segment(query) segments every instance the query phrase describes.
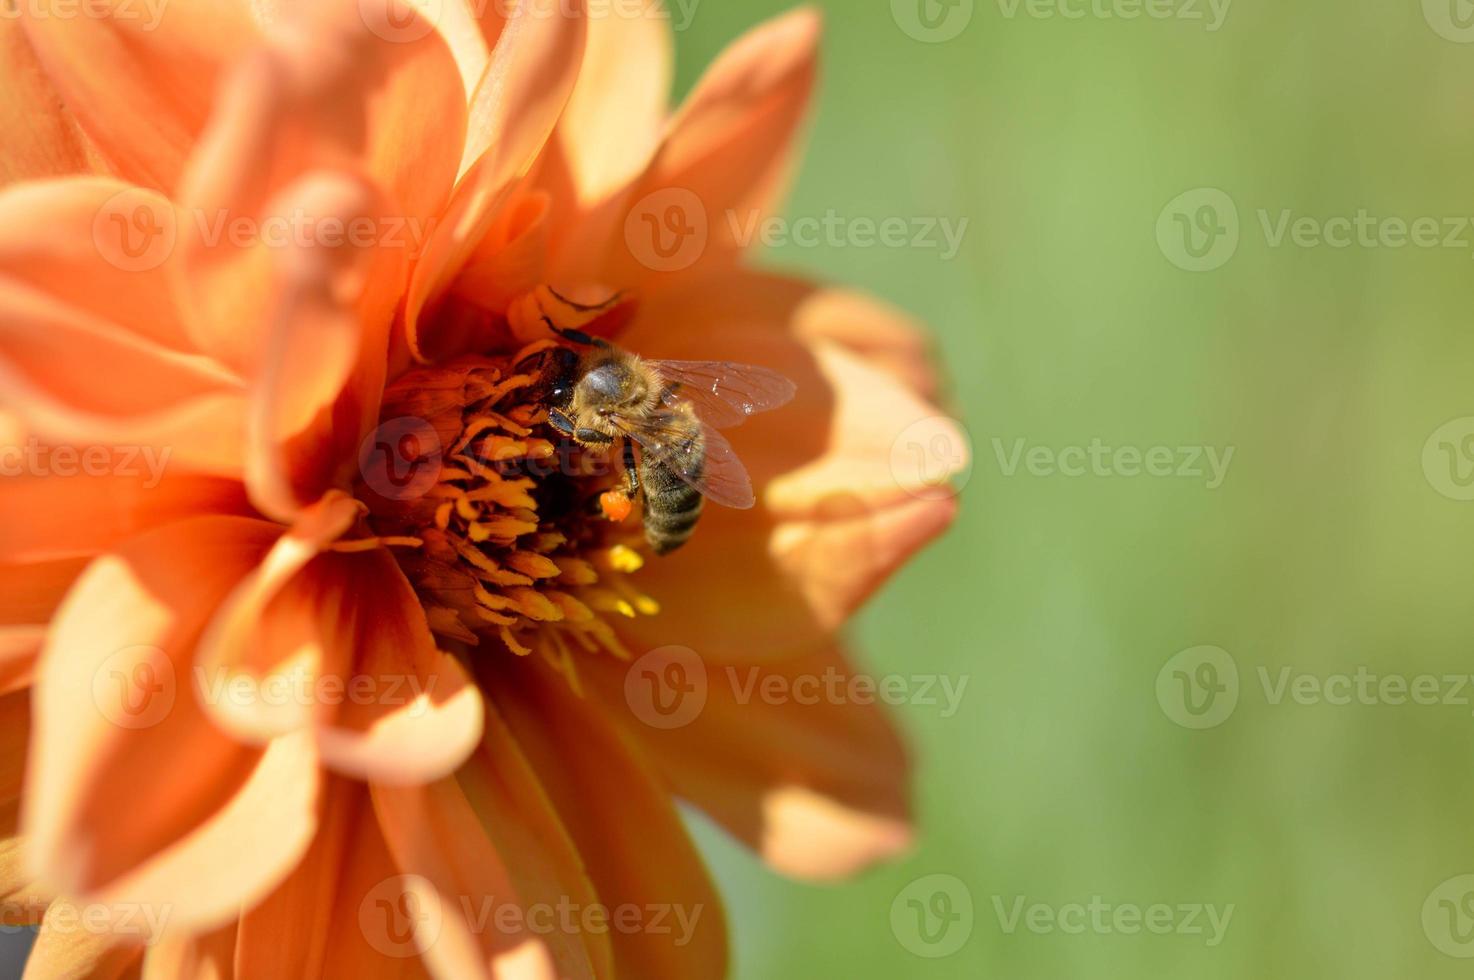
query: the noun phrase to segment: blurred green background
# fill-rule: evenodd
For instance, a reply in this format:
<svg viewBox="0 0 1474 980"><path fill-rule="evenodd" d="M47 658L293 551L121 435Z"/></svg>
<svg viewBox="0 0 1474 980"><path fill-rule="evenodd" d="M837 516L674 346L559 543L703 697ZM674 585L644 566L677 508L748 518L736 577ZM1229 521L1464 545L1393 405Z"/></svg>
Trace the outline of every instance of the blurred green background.
<svg viewBox="0 0 1474 980"><path fill-rule="evenodd" d="M1100 17L1141 8L1131 0L1065 0L1078 19L1035 15L1057 3L832 0L827 7L826 66L808 151L787 213L968 220L962 250L948 261L935 249L782 246L760 260L862 287L919 314L932 326L976 459L954 532L923 554L863 613L854 629L874 672L937 673L970 679L960 711L899 710L917 758L919 849L849 886L818 888L781 880L712 830L701 835L729 898L740 978L1467 977L1474 953L1474 683L1457 690L1442 675L1474 670L1474 30L1468 0L1233 0L1216 31L1207 0L1157 0L1172 17ZM1027 447L1110 446L1234 449L1226 479L1007 472L1018 439ZM1018 898L1057 909L1096 898L1110 906L1172 905L1174 926L1202 926L1205 934L1007 930ZM1177 652L1210 644L1227 652L1240 690L1222 723L1199 731L1157 676ZM1302 703L1276 695L1281 678L1433 675L1441 704ZM704 0L678 38L681 92L730 39L786 5L775 0ZM1275 234L1284 214L1437 218L1437 244L1400 246L1395 223L1368 232L1381 245L1309 246ZM914 880L950 875L954 912L969 897L974 919L953 921L940 944L892 925L892 904ZM1216 946L1205 916L1194 924L1177 904L1233 905ZM1225 229L1207 271L1184 271L1207 229ZM1210 187L1232 203L1201 214ZM947 40L917 38L924 15Z"/></svg>

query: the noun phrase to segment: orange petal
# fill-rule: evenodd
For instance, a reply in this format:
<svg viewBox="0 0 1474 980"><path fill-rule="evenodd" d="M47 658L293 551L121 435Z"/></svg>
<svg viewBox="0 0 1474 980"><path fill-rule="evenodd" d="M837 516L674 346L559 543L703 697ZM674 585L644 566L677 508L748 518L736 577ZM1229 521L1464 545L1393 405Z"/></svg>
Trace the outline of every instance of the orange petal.
<svg viewBox="0 0 1474 980"><path fill-rule="evenodd" d="M396 251L405 261L423 244L451 189L463 142L465 99L455 62L438 33L401 37L386 29L382 6L395 0L363 0L357 3L298 6L266 45L244 60L224 85L217 114L191 163L178 199L191 219L180 231L188 272L182 282L199 314L193 326L201 348L249 375L263 356L269 299L269 249L257 246L284 217L271 206L289 186L314 169L361 173L369 184L382 189L385 203L370 234L379 251ZM396 300L403 289L396 276L380 270L375 283ZM307 217L332 216L333 212L307 209Z"/></svg>
<svg viewBox="0 0 1474 980"><path fill-rule="evenodd" d="M0 87L6 95L0 99L0 131L9 135L0 149L0 185L17 181L101 170L101 165L70 112L66 110L40 65L20 22L10 14L0 21Z"/></svg>
<svg viewBox="0 0 1474 980"><path fill-rule="evenodd" d="M254 504L268 515L288 523L304 505L319 498L332 485L346 480L360 440L376 420L385 376L389 327L407 260L402 251L373 244L330 247L308 239L270 255L272 296L260 325L267 346L250 384L246 481ZM326 228L331 221L346 229L361 221L373 222L387 212L371 187L344 174L310 174L283 192L280 202L268 205L267 212L280 215L312 215Z"/></svg>
<svg viewBox="0 0 1474 980"><path fill-rule="evenodd" d="M236 964L241 977L321 976L327 958L330 927L342 875L361 856L353 851L353 832L366 813L372 816L364 789L333 778L325 783L319 830L302 861L265 900L242 916L234 943ZM352 920L357 914L357 906L344 904L336 918Z"/></svg>
<svg viewBox="0 0 1474 980"><path fill-rule="evenodd" d="M46 629L45 625L17 625L13 626L0 626L0 694L5 694L23 689L31 684L35 663L45 642Z"/></svg>
<svg viewBox="0 0 1474 980"><path fill-rule="evenodd" d="M88 564L88 558L72 558L49 562L29 563L0 563L0 623L8 625L24 625L49 622L65 595Z"/></svg>
<svg viewBox="0 0 1474 980"><path fill-rule="evenodd" d="M53 448L38 444L35 448L38 469L45 462L50 472L37 476L6 476L0 485L0 561L29 562L95 555L142 531L175 520L206 514L247 516L249 510L241 483L224 478L170 472L159 457L138 453L127 457L121 452L94 447L92 461L109 470L93 477L81 468L88 455L80 452L78 461L56 473L56 462L41 453L55 453Z"/></svg>
<svg viewBox="0 0 1474 980"><path fill-rule="evenodd" d="M456 777L496 850L502 857L525 909L536 905L555 906L561 901L583 909L593 909L599 901L569 834L526 758L501 716L489 707L483 747L458 772ZM558 976L567 980L613 976L613 955L606 931L581 925L553 931L543 937L552 955Z"/></svg>
<svg viewBox="0 0 1474 980"><path fill-rule="evenodd" d="M339 772L385 784L421 783L443 777L461 765L481 738L484 705L480 694L457 659L436 649L419 599L392 557L381 551L347 558L338 565L346 574L336 576L327 608L347 612L353 626L333 637L352 658L350 668L334 679L347 687L348 695L342 706L317 733L324 763Z"/></svg>
<svg viewBox="0 0 1474 980"><path fill-rule="evenodd" d="M435 648L420 602L388 552L315 555L358 515L358 503L339 494L330 527L322 504L311 529L299 527L280 540L258 570L247 577L229 598L200 643L198 670L213 694L204 698L208 711L223 728L250 744L313 725L324 763L342 773L389 783L424 782L449 774L471 753L481 734L483 701L456 660Z"/></svg>
<svg viewBox="0 0 1474 980"><path fill-rule="evenodd" d="M652 162L622 196L610 200L609 213L592 220L559 263L560 276L583 272L585 277L629 287L686 271L697 264L730 261L744 244L742 230L755 224L775 207L789 168L796 135L814 87L821 20L812 8L801 8L756 27L728 48L706 72L669 124Z"/></svg>
<svg viewBox="0 0 1474 980"><path fill-rule="evenodd" d="M259 744L309 725L314 720L312 704L296 697L270 697L268 689L282 688L288 691L304 679L310 682L320 668L321 654L305 650L297 615L312 617L318 612L312 605L294 602L282 608L273 608L273 602L308 563L345 532L363 513L362 504L336 490L302 513L291 529L276 540L260 564L243 577L221 604L201 636L194 659L197 696L212 720L228 733L248 743ZM307 677L292 677L305 670Z"/></svg>
<svg viewBox="0 0 1474 980"><path fill-rule="evenodd" d="M825 880L847 876L908 847L910 840L906 754L876 695L872 679L862 678L865 688L853 686L856 674L839 651L829 648L772 666L737 666L698 662L699 650L688 656L693 706L700 708L691 715L655 715L642 672L672 663L655 657L625 665L603 660L580 665L580 674L625 726L677 794L695 803L780 871L801 878Z"/></svg>
<svg viewBox="0 0 1474 980"><path fill-rule="evenodd" d="M242 917L236 947L236 968L241 978L299 976L334 980L390 980L428 977L414 944L413 920L427 908L403 905L402 876L391 859L364 784L332 778L326 783L320 831L298 867L272 894Z"/></svg>
<svg viewBox="0 0 1474 980"><path fill-rule="evenodd" d="M312 834L318 767L310 736L288 736L259 751L244 747L217 730L191 695L190 656L201 630L227 592L263 558L280 531L275 525L240 518L203 517L172 524L137 537L89 566L58 611L38 671L35 730L23 818L39 873L65 892L97 901L128 901L170 909L170 928L212 928L267 891L299 858Z"/></svg>
<svg viewBox="0 0 1474 980"><path fill-rule="evenodd" d="M403 874L403 899L439 914L416 916L416 943L430 972L437 977L494 980L555 980L552 957L526 921L498 919L502 905L521 906L507 868L455 780L447 779L426 786L393 788L371 786L374 804L388 846Z"/></svg>
<svg viewBox="0 0 1474 980"><path fill-rule="evenodd" d="M484 78L473 97L462 168L464 173L413 274L406 309L406 341L416 358L427 361L451 353L421 318L459 274L510 198L513 182L527 172L547 140L573 89L586 37L588 19L581 0L537 0L527 0L507 22L498 39Z"/></svg>
<svg viewBox="0 0 1474 980"><path fill-rule="evenodd" d="M27 754L32 716L29 691L12 691L0 696L0 795L0 837L13 838L17 830L18 809L23 787L25 762ZM0 880L14 884L15 875L0 876ZM28 864L25 870L27 880L32 876Z"/></svg>
<svg viewBox="0 0 1474 980"><path fill-rule="evenodd" d="M725 975L727 960L727 937L721 901L664 787L614 721L571 692L564 677L547 668L538 657L486 657L482 685L491 695L583 857L596 893L607 906L659 904L669 906L685 925L662 932L652 928L610 934L617 975L655 980Z"/></svg>
<svg viewBox="0 0 1474 980"><path fill-rule="evenodd" d="M51 82L101 153L124 179L168 193L174 189L186 158L205 123L223 66L238 57L258 35L247 4L209 0L172 0L165 4L140 6L125 0L96 0L81 17L63 0L38 0L23 7L23 23Z"/></svg>

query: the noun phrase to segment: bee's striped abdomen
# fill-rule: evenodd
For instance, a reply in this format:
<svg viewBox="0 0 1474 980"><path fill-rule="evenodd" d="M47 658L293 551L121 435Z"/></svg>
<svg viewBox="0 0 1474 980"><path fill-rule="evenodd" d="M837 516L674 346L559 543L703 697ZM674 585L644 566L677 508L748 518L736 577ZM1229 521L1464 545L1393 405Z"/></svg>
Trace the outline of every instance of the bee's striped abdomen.
<svg viewBox="0 0 1474 980"><path fill-rule="evenodd" d="M643 521L647 541L657 555L665 554L681 546L691 536L702 510L703 497L696 489L689 485L668 468L658 463L648 462L641 465L641 484L645 499Z"/></svg>

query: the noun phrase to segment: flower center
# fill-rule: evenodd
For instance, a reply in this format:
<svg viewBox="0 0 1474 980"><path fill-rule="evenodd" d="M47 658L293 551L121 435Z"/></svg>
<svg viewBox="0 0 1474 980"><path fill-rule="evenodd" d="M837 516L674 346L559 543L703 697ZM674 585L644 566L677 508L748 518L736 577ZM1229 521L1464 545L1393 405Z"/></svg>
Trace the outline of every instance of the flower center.
<svg viewBox="0 0 1474 980"><path fill-rule="evenodd" d="M654 615L659 604L633 587L629 578L643 566L638 526L612 521L600 506L600 496L623 481L617 453L580 446L548 426L547 386L542 369L550 354L566 346L555 340L538 340L507 356L473 356L407 373L386 389L380 424L362 460L359 498L369 507L369 523L378 536L418 540L419 547L394 549L397 559L422 599L432 631L474 645L490 634L519 656L539 652L577 684L573 663L574 651L602 651L629 658L606 617Z"/></svg>

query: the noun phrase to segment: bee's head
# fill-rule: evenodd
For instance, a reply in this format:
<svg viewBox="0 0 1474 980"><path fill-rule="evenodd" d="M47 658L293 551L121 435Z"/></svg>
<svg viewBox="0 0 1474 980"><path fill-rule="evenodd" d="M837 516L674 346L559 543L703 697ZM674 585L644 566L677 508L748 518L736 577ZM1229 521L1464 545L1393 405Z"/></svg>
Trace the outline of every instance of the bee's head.
<svg viewBox="0 0 1474 980"><path fill-rule="evenodd" d="M554 347L539 352L517 366L519 371L535 371L540 375L535 390L537 399L548 406L566 406L571 402L578 377L578 370L581 358L577 352L565 347Z"/></svg>

